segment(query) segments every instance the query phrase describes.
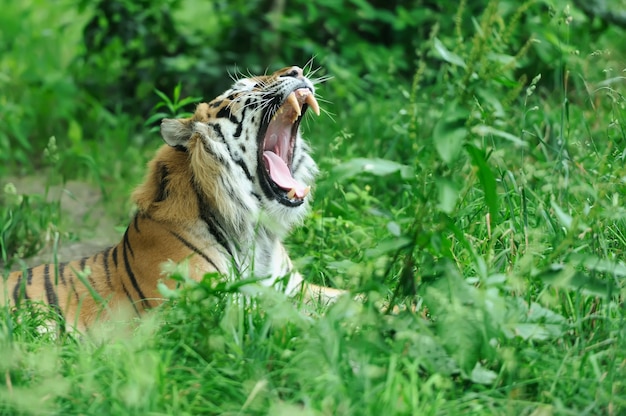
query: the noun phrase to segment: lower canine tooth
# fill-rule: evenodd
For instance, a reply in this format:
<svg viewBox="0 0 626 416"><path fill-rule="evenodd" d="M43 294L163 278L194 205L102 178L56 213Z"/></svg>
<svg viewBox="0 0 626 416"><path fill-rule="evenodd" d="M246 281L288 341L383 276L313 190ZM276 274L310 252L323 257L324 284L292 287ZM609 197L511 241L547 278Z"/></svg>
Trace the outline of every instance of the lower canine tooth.
<svg viewBox="0 0 626 416"><path fill-rule="evenodd" d="M304 191L303 193L303 197L305 197L309 194L311 187L309 186L307 186Z"/></svg>
<svg viewBox="0 0 626 416"><path fill-rule="evenodd" d="M292 189L288 192L287 197L289 199L293 199L295 195L295 189Z"/></svg>

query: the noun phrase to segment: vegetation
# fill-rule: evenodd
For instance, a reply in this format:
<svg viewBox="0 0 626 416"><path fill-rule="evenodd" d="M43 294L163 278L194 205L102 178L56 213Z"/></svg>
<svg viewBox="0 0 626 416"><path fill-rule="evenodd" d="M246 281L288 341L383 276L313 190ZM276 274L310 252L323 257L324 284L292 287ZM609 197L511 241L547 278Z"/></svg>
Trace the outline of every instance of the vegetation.
<svg viewBox="0 0 626 416"><path fill-rule="evenodd" d="M329 0L283 2L166 0L144 1L114 0L98 2L25 0L4 5L0 18L0 172L3 181L25 174L43 176L47 185L79 178L106 192L106 207L122 226L128 221L128 196L161 139L145 121L156 112L182 113L193 108L190 97L211 98L230 81L228 75L309 62L332 79L319 86L326 114L303 125L321 168L311 216L289 239L290 253L307 279L348 289L366 300L343 299L330 307L303 306L269 289L253 300L242 296L254 282L235 285L206 281L168 294L173 301L125 332L111 324L85 338L38 331L44 312L21 309L0 314L0 414L223 414L452 415L618 415L626 412L626 311L625 307L626 195L626 105L624 79L623 30L558 0L461 2ZM5 271L49 241L73 232L74 219L60 218L58 203L5 184L0 207L0 245Z"/></svg>

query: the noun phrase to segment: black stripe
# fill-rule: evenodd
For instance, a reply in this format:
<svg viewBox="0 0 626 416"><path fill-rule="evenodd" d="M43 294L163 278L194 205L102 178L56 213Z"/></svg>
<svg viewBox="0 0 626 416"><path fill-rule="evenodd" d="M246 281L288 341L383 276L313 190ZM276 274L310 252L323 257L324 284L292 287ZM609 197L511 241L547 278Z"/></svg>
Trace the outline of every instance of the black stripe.
<svg viewBox="0 0 626 416"><path fill-rule="evenodd" d="M44 287L46 291L46 299L48 300L48 304L57 314L60 318L58 322L59 326L59 330L62 334L65 333L65 317L62 310L59 304L59 299L55 290L56 280L56 274L55 277L55 286L50 279L50 264L45 264L43 271L43 279ZM56 266L54 266L55 274L56 272Z"/></svg>
<svg viewBox="0 0 626 416"><path fill-rule="evenodd" d="M158 182L158 187L157 194L154 201L157 202L161 202L165 200L168 196L167 191L167 187L169 183L169 177L168 179L169 172L167 166L163 163L158 163L158 173L160 178ZM135 225L137 220L137 217L135 217Z"/></svg>
<svg viewBox="0 0 626 416"><path fill-rule="evenodd" d="M208 126L212 128L222 141L225 141L225 137L221 129L221 127L219 124L213 123L209 123Z"/></svg>
<svg viewBox="0 0 626 416"><path fill-rule="evenodd" d="M253 182L254 179L248 168L245 163L242 159L237 159L233 158L233 161L239 166L240 166L249 181ZM233 152L231 148L229 143L226 141L219 125L215 124L215 125L211 124L210 126L213 127L216 132L221 138L226 145L229 154L233 156ZM224 165L228 167L227 161L222 160L218 157L210 152L210 151L205 145L205 150L210 153L220 162ZM242 151L245 153L245 150Z"/></svg>
<svg viewBox="0 0 626 416"><path fill-rule="evenodd" d="M227 195L229 199L234 200L237 205L239 205L243 206L242 200L238 199L235 200L235 197L239 195L238 194L235 190L231 185L230 180L230 178L226 178L224 175L220 175L217 179L219 182L219 184L223 191L225 195Z"/></svg>
<svg viewBox="0 0 626 416"><path fill-rule="evenodd" d="M124 283L122 282L121 282L123 290L135 312L138 317L140 317L140 314L136 306L134 301L130 295Z"/></svg>
<svg viewBox="0 0 626 416"><path fill-rule="evenodd" d="M203 142L202 144L203 146L204 151L212 156L213 160L224 166L228 168L230 167L230 158L227 160L225 159L220 155L213 153L207 144ZM220 130L218 125L216 128L220 131L216 131L223 139L223 135L221 133L221 128ZM230 155L230 149L224 139L221 140L227 145L228 152Z"/></svg>
<svg viewBox="0 0 626 416"><path fill-rule="evenodd" d="M103 265L105 273L106 281L107 285L111 290L112 291L114 290L111 279L109 264L109 254L112 248L113 247L108 247L103 253Z"/></svg>
<svg viewBox="0 0 626 416"><path fill-rule="evenodd" d="M68 276L70 286L72 289L73 293L74 293L77 304L77 308L79 304L80 306L80 298L76 289L76 286L74 280L74 276L72 271L71 270ZM63 265L65 268L65 263Z"/></svg>
<svg viewBox="0 0 626 416"><path fill-rule="evenodd" d="M213 213L212 208L207 200L203 197L201 192L198 188L196 183L193 180L200 213L200 218L206 223L210 233L214 236L218 244L224 247L231 257L233 254L223 232L220 228Z"/></svg>
<svg viewBox="0 0 626 416"><path fill-rule="evenodd" d="M174 236L182 243L187 247L199 255L205 260L212 266L213 266L218 273L223 274L224 274L210 258L197 247L190 242L188 241L178 234L172 231L168 231Z"/></svg>
<svg viewBox="0 0 626 416"><path fill-rule="evenodd" d="M233 138L237 139L238 138L241 136L242 131L243 123L237 123L237 127L235 132L233 134ZM242 113L242 121L244 117L244 116ZM245 114L245 110L244 108L244 112Z"/></svg>
<svg viewBox="0 0 626 416"><path fill-rule="evenodd" d="M235 132L233 134L233 139L237 139L241 136L244 122L246 119L246 113L251 110L255 110L257 106L256 105L252 106L250 105L249 101L251 101L250 97L246 102L244 106L242 107L240 121L237 122L237 128Z"/></svg>
<svg viewBox="0 0 626 416"><path fill-rule="evenodd" d="M139 214L136 214L134 218L133 225L137 233L140 233L140 230L138 224Z"/></svg>
<svg viewBox="0 0 626 416"><path fill-rule="evenodd" d="M57 268L55 270L57 271L57 275L55 275L55 284L58 279L56 277L60 278L61 282L64 286L68 286L67 285L65 278L64 272L67 262L63 262L58 264Z"/></svg>
<svg viewBox="0 0 626 416"><path fill-rule="evenodd" d="M33 269L31 268L30 267L27 271L27 285L29 285L29 287L32 283L33 273Z"/></svg>
<svg viewBox="0 0 626 416"><path fill-rule="evenodd" d="M123 238L123 251L125 258L126 256L127 250L130 251L131 256L134 258L134 252L130 243L128 233L129 229L127 228ZM125 260L126 262L126 257Z"/></svg>
<svg viewBox="0 0 626 416"><path fill-rule="evenodd" d="M240 194L234 190L230 183L224 176L220 176L219 181L221 188L225 191L224 193L237 205L241 206L242 208L248 206L244 202L239 196Z"/></svg>
<svg viewBox="0 0 626 416"><path fill-rule="evenodd" d="M79 262L79 266L80 272L86 274L86 277L90 284L93 290L96 290L96 283L92 275L93 270L88 274L85 273L86 263L89 259L89 257L83 257Z"/></svg>
<svg viewBox="0 0 626 416"><path fill-rule="evenodd" d="M118 264L117 251L118 247L119 246L116 246L113 248L112 257L114 264L114 265L117 270Z"/></svg>
<svg viewBox="0 0 626 416"><path fill-rule="evenodd" d="M254 182L254 179L252 175L248 169L245 163L242 159L234 159L235 163L242 168L243 171L249 181Z"/></svg>
<svg viewBox="0 0 626 416"><path fill-rule="evenodd" d="M229 120L231 122L235 124L241 125L241 124L237 118L233 114L229 105L223 107L219 110L218 111L216 115L216 118L225 118Z"/></svg>
<svg viewBox="0 0 626 416"><path fill-rule="evenodd" d="M200 218L206 223L210 233L213 235L217 242L219 244L225 248L228 253L231 257L234 256L227 241L224 235L217 224L214 217L209 212L205 211L201 211Z"/></svg>
<svg viewBox="0 0 626 416"><path fill-rule="evenodd" d="M63 317L60 307L58 303L58 298L53 285L51 281L50 276L49 264L44 265L43 279L44 277L44 286L46 293L46 298L49 305L62 317Z"/></svg>
<svg viewBox="0 0 626 416"><path fill-rule="evenodd" d="M306 156L302 155L298 158L298 160L292 163L292 172L297 172L300 168L300 166Z"/></svg>
<svg viewBox="0 0 626 416"><path fill-rule="evenodd" d="M124 239L125 243L123 249L123 256L125 268L130 280L140 299L145 309L152 307L149 302L143 293L135 276L129 261L128 254L127 245L126 247L127 239L127 232ZM130 243L129 248L130 250Z"/></svg>
<svg viewBox="0 0 626 416"><path fill-rule="evenodd" d="M13 298L15 305L19 304L22 297L21 295L23 295L25 300L29 300L29 296L26 292L26 288L22 286L23 273L20 273L13 291ZM24 289L23 291L20 289Z"/></svg>
<svg viewBox="0 0 626 416"><path fill-rule="evenodd" d="M209 106L213 108L219 107L223 102L223 100L214 100L209 103Z"/></svg>
<svg viewBox="0 0 626 416"><path fill-rule="evenodd" d="M237 126L235 131L233 134L233 138L236 139L240 137L242 132L243 123L238 120L232 113L229 106L226 106L219 110L216 116L218 118L225 118ZM215 132L219 135L222 140L225 140L225 136L222 132L220 125L217 123L210 123L209 126L213 128ZM241 120L243 120L245 116L245 106L242 115Z"/></svg>

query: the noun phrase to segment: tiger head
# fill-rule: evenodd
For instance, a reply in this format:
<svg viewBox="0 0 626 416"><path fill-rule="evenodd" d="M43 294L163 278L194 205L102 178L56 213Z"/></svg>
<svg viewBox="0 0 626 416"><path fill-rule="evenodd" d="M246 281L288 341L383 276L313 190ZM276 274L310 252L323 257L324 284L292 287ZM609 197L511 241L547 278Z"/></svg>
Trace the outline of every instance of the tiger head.
<svg viewBox="0 0 626 416"><path fill-rule="evenodd" d="M188 153L196 188L200 188L226 218L231 211L246 211L252 215L264 212L281 228L281 223L285 231L294 223L301 219L307 208L310 188L317 169L300 134L300 124L308 109L319 115L319 106L315 96L314 82L305 77L301 68L295 66L282 69L270 75L258 76L237 80L230 89L208 103L199 104L191 119L163 119L160 132L168 146ZM246 222L243 218L231 218L235 222Z"/></svg>

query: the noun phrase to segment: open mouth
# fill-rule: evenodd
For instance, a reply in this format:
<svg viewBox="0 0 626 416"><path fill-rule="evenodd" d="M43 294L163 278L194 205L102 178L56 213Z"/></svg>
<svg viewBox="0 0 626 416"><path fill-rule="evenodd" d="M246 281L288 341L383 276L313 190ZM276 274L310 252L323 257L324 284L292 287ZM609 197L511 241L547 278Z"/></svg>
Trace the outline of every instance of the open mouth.
<svg viewBox="0 0 626 416"><path fill-rule="evenodd" d="M320 114L319 106L313 92L306 87L296 89L290 93L279 108L271 116L271 121L260 129L259 163L259 168L265 192L287 206L297 206L303 203L304 199L310 191L310 187L297 181L292 175L293 171L293 160L294 148L300 123L306 110L310 107L316 115Z"/></svg>

